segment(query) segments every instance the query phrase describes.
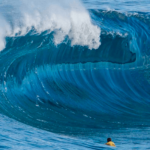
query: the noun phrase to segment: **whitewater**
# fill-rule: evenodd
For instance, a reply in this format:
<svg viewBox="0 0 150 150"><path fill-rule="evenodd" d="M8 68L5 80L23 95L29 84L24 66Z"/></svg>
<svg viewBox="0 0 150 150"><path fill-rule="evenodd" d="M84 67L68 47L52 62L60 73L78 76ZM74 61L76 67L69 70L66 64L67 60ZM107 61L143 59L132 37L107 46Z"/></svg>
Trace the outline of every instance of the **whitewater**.
<svg viewBox="0 0 150 150"><path fill-rule="evenodd" d="M103 0L99 1L93 0L26 0L4 0L0 2L0 121L0 149L64 149L68 150L113 149L125 150L130 149L150 149L149 143L150 129L150 51L150 2L146 0L133 1L129 0ZM116 145L116 148L112 148L105 145L108 136L112 138Z"/></svg>

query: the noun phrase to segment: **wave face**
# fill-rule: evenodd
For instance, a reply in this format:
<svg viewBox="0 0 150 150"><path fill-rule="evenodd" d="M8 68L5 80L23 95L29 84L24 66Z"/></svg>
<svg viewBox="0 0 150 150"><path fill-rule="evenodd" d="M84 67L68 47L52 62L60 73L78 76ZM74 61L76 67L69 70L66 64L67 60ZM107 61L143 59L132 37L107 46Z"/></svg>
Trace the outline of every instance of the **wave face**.
<svg viewBox="0 0 150 150"><path fill-rule="evenodd" d="M69 1L68 0L62 1L36 1L36 6L34 5L35 1L32 1L28 6L29 1L17 1L13 2L8 5L4 2L0 4L0 47L1 51L0 56L0 112L21 122L49 131L69 134L70 133L87 133L99 129L140 126L150 126L150 119L146 117L150 114L150 91L150 78L149 74L150 70L150 45L150 14L139 12L120 12L109 10L102 10L92 9L86 10L80 2L75 0Z"/></svg>

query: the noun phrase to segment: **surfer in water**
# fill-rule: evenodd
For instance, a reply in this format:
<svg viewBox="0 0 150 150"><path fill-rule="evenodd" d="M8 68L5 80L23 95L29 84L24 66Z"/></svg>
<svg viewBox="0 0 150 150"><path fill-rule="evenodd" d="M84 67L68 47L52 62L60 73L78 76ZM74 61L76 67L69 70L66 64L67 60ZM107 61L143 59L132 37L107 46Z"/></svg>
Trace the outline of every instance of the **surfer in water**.
<svg viewBox="0 0 150 150"><path fill-rule="evenodd" d="M114 143L115 142L112 142L111 138L107 138L107 142L106 145L111 146L112 146L116 147Z"/></svg>

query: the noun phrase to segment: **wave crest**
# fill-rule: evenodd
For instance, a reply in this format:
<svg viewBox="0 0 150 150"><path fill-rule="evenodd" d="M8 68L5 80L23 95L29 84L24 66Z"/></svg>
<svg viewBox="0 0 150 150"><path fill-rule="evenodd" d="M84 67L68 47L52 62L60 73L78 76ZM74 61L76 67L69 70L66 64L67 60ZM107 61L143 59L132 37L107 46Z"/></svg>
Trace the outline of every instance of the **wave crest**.
<svg viewBox="0 0 150 150"><path fill-rule="evenodd" d="M22 1L18 0L11 6L13 10L14 8L15 13L10 14L10 13L4 15L5 16L9 16L9 20L5 19L5 24L7 21L7 25L10 28L6 28L6 25L2 26L0 32L2 33L1 30L5 30L6 34L1 34L2 38L0 39L5 39L6 35L7 37L14 36L12 37L19 36L23 36L25 35L34 28L37 34L46 31L50 32L48 33L54 32L54 43L57 45L64 41L66 36L67 36L72 40L71 44L72 46L76 45L87 46L91 49L97 49L100 45L100 32L101 32L100 28L92 23L89 15L87 11L82 5L80 1L76 1L74 0L70 1L66 0L62 2L58 0L54 2L55 1L49 0L51 1L45 0L44 2L40 0L30 2L29 0L25 1ZM1 45L0 50L4 49L5 44L4 40L0 40ZM36 6L32 4L36 2ZM17 4L17 9L16 6L16 2ZM2 19L1 22L4 22ZM3 11L2 14L3 15Z"/></svg>

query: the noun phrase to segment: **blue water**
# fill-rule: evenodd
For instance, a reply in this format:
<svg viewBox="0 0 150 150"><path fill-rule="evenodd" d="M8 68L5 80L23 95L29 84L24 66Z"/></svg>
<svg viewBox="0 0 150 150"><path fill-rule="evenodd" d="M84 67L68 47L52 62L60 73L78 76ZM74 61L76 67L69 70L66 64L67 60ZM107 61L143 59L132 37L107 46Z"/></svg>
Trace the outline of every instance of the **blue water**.
<svg viewBox="0 0 150 150"><path fill-rule="evenodd" d="M94 149L150 149L149 143L150 127L150 74L150 8L150 2L146 0L135 1L127 0L103 0L99 1L91 0L55 0L5 0L0 2L0 121L0 149L75 149L79 150ZM116 145L116 148L112 148L105 145L108 136L112 138Z"/></svg>

